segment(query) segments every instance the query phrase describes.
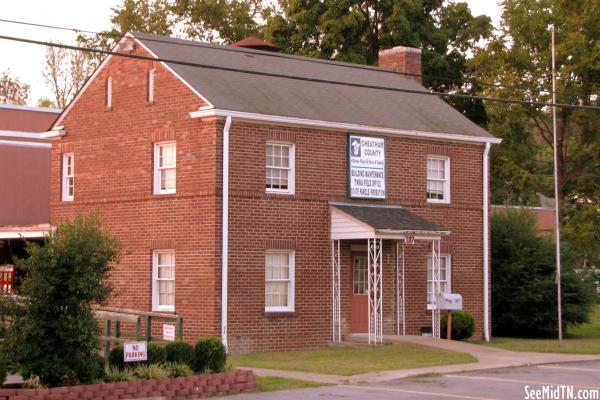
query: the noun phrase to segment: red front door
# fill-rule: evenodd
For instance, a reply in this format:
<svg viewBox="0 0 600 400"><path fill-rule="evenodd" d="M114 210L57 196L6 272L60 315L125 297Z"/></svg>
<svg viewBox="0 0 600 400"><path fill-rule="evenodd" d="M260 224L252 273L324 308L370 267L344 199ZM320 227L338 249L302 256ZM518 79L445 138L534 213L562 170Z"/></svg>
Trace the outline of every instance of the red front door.
<svg viewBox="0 0 600 400"><path fill-rule="evenodd" d="M367 255L352 255L352 274L353 278L351 306L351 333L364 333L368 332L368 272Z"/></svg>

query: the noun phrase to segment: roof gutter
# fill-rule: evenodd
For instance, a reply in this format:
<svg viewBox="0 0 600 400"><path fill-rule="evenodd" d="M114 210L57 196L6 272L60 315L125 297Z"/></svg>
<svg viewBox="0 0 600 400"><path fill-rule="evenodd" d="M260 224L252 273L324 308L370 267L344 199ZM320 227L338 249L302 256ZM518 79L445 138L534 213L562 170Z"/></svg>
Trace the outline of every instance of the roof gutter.
<svg viewBox="0 0 600 400"><path fill-rule="evenodd" d="M489 324L490 320L489 315L489 206L489 160L490 142L486 143L483 155L483 278L484 280L483 285L484 305L483 303L484 325L484 337L485 341L490 341L490 329Z"/></svg>
<svg viewBox="0 0 600 400"><path fill-rule="evenodd" d="M223 133L223 155L222 159L223 165L223 173L222 182L223 186L222 195L222 275L221 279L222 287L221 312L221 340L227 351L228 351L228 297L228 235L229 207L228 203L229 197L229 131L232 119L230 115L227 115Z"/></svg>
<svg viewBox="0 0 600 400"><path fill-rule="evenodd" d="M211 109L202 109L188 113L191 118L218 117L222 117L229 116L244 120L265 122L292 125L308 126L329 129L394 135L438 140L466 142L499 144L502 140L498 138L490 137L477 137L464 135L429 132L399 129L355 124L308 119L292 117L270 115L218 109L215 108Z"/></svg>
<svg viewBox="0 0 600 400"><path fill-rule="evenodd" d="M42 138L49 138L62 137L66 135L66 131L63 126L59 126L49 131L41 133L40 136Z"/></svg>

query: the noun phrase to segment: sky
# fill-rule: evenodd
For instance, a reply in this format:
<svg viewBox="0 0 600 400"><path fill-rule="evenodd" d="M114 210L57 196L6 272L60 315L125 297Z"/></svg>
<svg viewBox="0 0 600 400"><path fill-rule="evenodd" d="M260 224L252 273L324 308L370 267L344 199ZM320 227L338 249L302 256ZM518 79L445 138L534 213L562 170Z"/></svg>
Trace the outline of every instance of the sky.
<svg viewBox="0 0 600 400"><path fill-rule="evenodd" d="M55 0L51 1L33 0L0 0L2 4L0 11L0 19L21 21L74 28L92 31L99 31L109 29L110 23L111 9L121 4L122 0ZM0 39L0 52L3 56L0 60L0 72L9 69L12 76L31 86L28 103L35 106L40 98L52 98L52 94L45 82L41 72L43 67L45 50L41 45L26 44ZM13 24L0 21L0 35L11 36L70 44L75 44L76 32L62 31ZM466 0L470 7L473 15L485 14L491 17L494 25L498 26L501 10L497 3L500 0Z"/></svg>

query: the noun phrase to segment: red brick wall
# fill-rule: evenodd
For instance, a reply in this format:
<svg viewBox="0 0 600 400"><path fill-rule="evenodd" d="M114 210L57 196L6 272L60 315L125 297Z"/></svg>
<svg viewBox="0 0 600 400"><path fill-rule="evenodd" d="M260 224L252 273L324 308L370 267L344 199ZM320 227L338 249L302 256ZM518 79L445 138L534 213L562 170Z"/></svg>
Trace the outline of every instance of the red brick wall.
<svg viewBox="0 0 600 400"><path fill-rule="evenodd" d="M347 200L347 133L341 132L279 127L233 121L230 131L230 254L229 343L232 351L275 350L322 345L331 339L331 257L329 200ZM477 323L477 336L483 336L482 211L482 164L483 146L388 137L386 143L388 170L388 203L400 204L450 230L452 234L442 239L442 251L452 256L452 291L463 295L465 309L474 313ZM284 239L295 245L295 312L291 314L264 314L264 259L266 240ZM406 246L406 283L407 333L419 335L421 326L431 326L431 315L426 308L426 261L431 249L428 241ZM284 139L296 143L296 195L265 194L265 144L268 139ZM451 205L426 204L426 155L445 155L451 157ZM384 316L385 333L394 333L396 325L395 292L395 261L392 241L384 241ZM350 244L366 244L366 241L342 241L342 320L344 333L348 333L352 276L350 254ZM369 200L362 202L379 203L385 202Z"/></svg>
<svg viewBox="0 0 600 400"><path fill-rule="evenodd" d="M65 137L53 140L51 167L51 223L57 224L78 214L93 213L101 219L104 229L114 234L122 243L122 260L114 268L111 279L117 293L110 305L149 311L152 307L151 294L152 249L174 248L176 252L176 281L175 312L184 317L184 337L191 339L221 331L217 316L220 303L219 263L215 262L219 248L215 245L220 222L215 213L216 204L217 158L215 136L215 120L199 122L186 114L205 104L160 64L124 58L112 58L75 104L62 123L68 132ZM173 138L177 143L177 193L170 195L153 195L153 142ZM73 202L60 202L61 155L62 151L75 153L75 193ZM146 103L146 75L149 68L155 68L155 101L151 104ZM105 108L105 80L110 73L113 83L112 109Z"/></svg>
<svg viewBox="0 0 600 400"><path fill-rule="evenodd" d="M0 171L2 171L2 182L0 186L0 226L21 226L37 224L47 224L49 216L48 202L49 198L49 176L50 148L30 147L0 144Z"/></svg>
<svg viewBox="0 0 600 400"><path fill-rule="evenodd" d="M54 140L52 159L51 222L55 224L78 214L93 212L101 218L105 227L123 242L123 259L115 268L112 279L118 294L112 305L145 310L151 309L151 253L153 248L171 246L176 249L176 313L184 316L184 335L189 341L206 334L218 335L220 331L221 274L221 176L223 120L209 118L194 121L186 114L203 104L192 92L157 64L155 103L146 105L145 76L151 62L127 59L113 59L78 101L62 123L69 133L63 138ZM234 120L230 132L229 345L233 353L263 350L276 350L325 345L331 339L331 272L329 200L347 200L347 134L343 132L252 124ZM399 204L449 229L452 233L441 242L452 254L452 289L463 295L465 308L476 315L478 337L482 335L482 146L388 137L386 142L388 177L388 203ZM296 251L295 312L290 314L264 314L264 250L281 240ZM426 305L426 258L429 248L422 242L406 248L407 331L414 334L431 321ZM265 143L267 139L288 140L296 143L296 195L265 194ZM152 196L152 142L165 135L177 139L177 195ZM431 205L426 203L426 158L430 153L451 157L451 205ZM384 316L386 333L394 333L395 317L392 242L386 241L384 251ZM60 202L60 157L63 150L75 153L75 202ZM349 242L343 242L343 287L342 316L346 334L348 330L351 272ZM104 83L110 71L113 81L113 107L108 111L104 106Z"/></svg>
<svg viewBox="0 0 600 400"><path fill-rule="evenodd" d="M83 399L110 400L142 398L195 399L206 397L256 391L257 384L253 371L237 369L233 371L211 374L206 374L175 378L117 382L113 383L82 385L75 386L35 389L0 389L0 400L60 400Z"/></svg>

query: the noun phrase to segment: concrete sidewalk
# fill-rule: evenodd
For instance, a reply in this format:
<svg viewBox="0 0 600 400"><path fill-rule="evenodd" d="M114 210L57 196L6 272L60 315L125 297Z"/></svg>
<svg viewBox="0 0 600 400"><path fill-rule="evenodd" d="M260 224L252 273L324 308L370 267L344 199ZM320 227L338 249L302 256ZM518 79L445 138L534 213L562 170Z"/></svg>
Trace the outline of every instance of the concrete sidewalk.
<svg viewBox="0 0 600 400"><path fill-rule="evenodd" d="M600 355L587 355L527 352L514 352L487 346L483 346L465 342L444 340L418 336L384 336L384 343L404 343L436 348L452 351L465 352L472 354L479 362L464 364L458 364L411 369L383 371L350 376L329 375L296 371L291 371L251 368L257 376L274 376L332 384L360 384L381 382L419 375L428 374L443 374L521 366L582 361L600 360ZM353 335L352 342L367 342L367 336Z"/></svg>

